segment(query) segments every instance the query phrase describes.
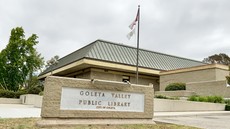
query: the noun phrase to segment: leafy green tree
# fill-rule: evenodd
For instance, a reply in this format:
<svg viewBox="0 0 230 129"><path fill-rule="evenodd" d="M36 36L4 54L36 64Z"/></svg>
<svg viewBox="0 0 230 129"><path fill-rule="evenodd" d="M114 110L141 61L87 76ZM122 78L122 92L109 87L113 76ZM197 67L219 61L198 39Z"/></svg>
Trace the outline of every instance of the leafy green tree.
<svg viewBox="0 0 230 129"><path fill-rule="evenodd" d="M60 56L56 55L55 56L50 59L51 60L46 61L46 65L47 63L46 67L51 67L49 66L56 65L58 63L59 57Z"/></svg>
<svg viewBox="0 0 230 129"><path fill-rule="evenodd" d="M230 71L228 76L226 76L227 84L230 85ZM229 72L230 70L230 65L229 67Z"/></svg>
<svg viewBox="0 0 230 129"><path fill-rule="evenodd" d="M203 62L211 64L218 63L219 64L230 65L230 58L227 54L221 53L219 54L215 54L203 59Z"/></svg>
<svg viewBox="0 0 230 129"><path fill-rule="evenodd" d="M8 45L0 53L0 85L3 89L15 91L19 90L22 86L25 86L26 82L26 80L28 80L32 78L35 71L40 69L44 63L43 59L40 54L36 51L35 46L37 43L38 45L37 37L38 39L37 35L33 34L28 38L26 40L24 33L24 31L22 27L18 27L11 30L11 34Z"/></svg>
<svg viewBox="0 0 230 129"><path fill-rule="evenodd" d="M51 60L46 61L46 68L50 67L51 69L51 76L52 74L52 73L54 69L54 68L58 63L59 57L60 56L56 55L55 56L50 59Z"/></svg>

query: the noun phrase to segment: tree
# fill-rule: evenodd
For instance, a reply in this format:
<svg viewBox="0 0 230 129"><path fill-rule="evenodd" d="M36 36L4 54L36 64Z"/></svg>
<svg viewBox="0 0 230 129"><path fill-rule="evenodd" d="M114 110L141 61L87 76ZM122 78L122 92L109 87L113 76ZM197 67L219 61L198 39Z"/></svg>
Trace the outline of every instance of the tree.
<svg viewBox="0 0 230 129"><path fill-rule="evenodd" d="M46 61L47 65L45 66L48 67L54 65L56 65L58 62L59 57L60 56L56 55L55 56L50 59L51 60Z"/></svg>
<svg viewBox="0 0 230 129"><path fill-rule="evenodd" d="M219 64L230 65L230 58L227 54L221 53L219 54L215 54L211 56L207 57L209 58L205 58L204 57L203 62L211 64L218 63Z"/></svg>
<svg viewBox="0 0 230 129"><path fill-rule="evenodd" d="M230 85L230 72L228 76L226 76L227 84ZM230 70L230 65L229 67L229 72Z"/></svg>
<svg viewBox="0 0 230 129"><path fill-rule="evenodd" d="M0 86L4 89L8 90L17 91L20 87L25 86L26 80L31 79L33 75L34 71L35 71L41 68L44 63L43 59L39 53L38 53L34 47L38 42L37 39L37 35L33 34L27 39L25 38L24 31L22 27L18 27L11 30L11 34L8 45L0 53Z"/></svg>
<svg viewBox="0 0 230 129"><path fill-rule="evenodd" d="M51 69L51 76L53 71L54 65L55 67L58 63L59 56L57 55L55 55L55 56L50 59L51 60L46 61L47 66L46 64L47 69L49 66Z"/></svg>

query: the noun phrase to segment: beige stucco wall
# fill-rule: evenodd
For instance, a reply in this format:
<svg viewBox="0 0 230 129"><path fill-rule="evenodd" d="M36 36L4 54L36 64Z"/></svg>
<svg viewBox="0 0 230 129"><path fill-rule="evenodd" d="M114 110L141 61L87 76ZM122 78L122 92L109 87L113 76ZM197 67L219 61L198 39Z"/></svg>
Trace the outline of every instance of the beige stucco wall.
<svg viewBox="0 0 230 129"><path fill-rule="evenodd" d="M154 91L159 91L159 83L157 81L160 79L156 79L150 78L140 77L138 81L140 83L138 84L145 85L149 85L150 83L153 84ZM132 77L131 80L133 78L134 81L136 81L136 77Z"/></svg>
<svg viewBox="0 0 230 129"><path fill-rule="evenodd" d="M91 69L91 78L89 79L98 79L105 80L116 81L121 82L122 80L122 75L114 74L107 72L103 70L95 69Z"/></svg>
<svg viewBox="0 0 230 129"><path fill-rule="evenodd" d="M45 83L44 93L42 106L41 115L44 118L120 118L124 119L127 118L132 119L139 118L148 119L152 119L153 115L153 103L154 91L152 87L141 85L135 85L131 84L131 85L120 82L105 81L101 80L96 80L92 81L88 79L78 79L72 78L56 77L50 76L46 78ZM86 110L61 110L60 107L61 105L61 101L62 87L82 88L86 89L112 91L116 92L120 92L139 93L144 94L144 111L142 112L133 112L120 111Z"/></svg>
<svg viewBox="0 0 230 129"><path fill-rule="evenodd" d="M81 78L81 76L85 77L85 79L97 79L106 80L122 82L122 77L125 76L130 76L130 83L135 84L136 82L136 78L134 73L128 73L115 71L109 70L98 69L94 68L91 68L89 69L90 73L83 73L87 75L76 76ZM159 77L153 77L145 75L140 75L138 80L138 84L145 85L149 85L150 83L153 84L154 89L155 91L159 91L159 83L157 82L158 78Z"/></svg>
<svg viewBox="0 0 230 129"><path fill-rule="evenodd" d="M188 83L189 82L196 82L203 81L216 80L216 70L214 69L204 69L206 70L191 71L179 73L175 73L164 75L160 75L160 91L164 91L166 86L171 83L178 82Z"/></svg>
<svg viewBox="0 0 230 129"><path fill-rule="evenodd" d="M229 75L229 70L219 69L215 69L216 71L216 80L222 80L227 79L225 77Z"/></svg>
<svg viewBox="0 0 230 129"><path fill-rule="evenodd" d="M88 72L85 72L78 74L74 76L76 78L89 79L91 78L91 74L90 71L86 71Z"/></svg>
<svg viewBox="0 0 230 129"><path fill-rule="evenodd" d="M193 91L198 95L205 96L214 95L221 96L225 98L230 98L230 87L227 87L226 84L226 80L213 80L215 81L201 82L197 82L187 83L186 86L186 90Z"/></svg>

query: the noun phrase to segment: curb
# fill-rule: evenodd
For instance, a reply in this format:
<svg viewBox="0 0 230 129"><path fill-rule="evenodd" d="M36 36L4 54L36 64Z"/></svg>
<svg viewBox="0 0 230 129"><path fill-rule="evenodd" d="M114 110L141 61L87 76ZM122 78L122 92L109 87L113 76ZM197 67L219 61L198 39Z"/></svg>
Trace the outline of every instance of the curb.
<svg viewBox="0 0 230 129"><path fill-rule="evenodd" d="M224 115L230 115L230 111L225 111L221 112L193 112L195 113L189 112L182 112L184 113L180 112L175 112L175 114L168 114L168 115L164 113L165 114L161 114L159 113L158 115L154 115L154 118L158 118L171 117L182 117L197 116L209 116Z"/></svg>

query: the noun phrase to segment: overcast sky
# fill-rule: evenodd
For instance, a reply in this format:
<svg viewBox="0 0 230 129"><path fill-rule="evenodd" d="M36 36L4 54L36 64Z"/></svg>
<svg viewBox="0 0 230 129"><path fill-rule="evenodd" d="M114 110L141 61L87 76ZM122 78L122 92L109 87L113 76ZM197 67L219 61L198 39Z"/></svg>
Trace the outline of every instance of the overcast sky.
<svg viewBox="0 0 230 129"><path fill-rule="evenodd" d="M38 51L47 60L56 55L62 57L98 39L102 39L132 46L136 46L136 38L135 36L129 41L126 36L130 31L128 27L135 18L137 11L138 3L141 7L140 36L140 47L149 50L193 59L201 61L205 57L215 54L224 53L230 55L230 0L0 0L0 50L5 48L9 39L11 29L17 27L23 27L27 38L33 33L38 35L38 39L39 43L36 47Z"/></svg>

